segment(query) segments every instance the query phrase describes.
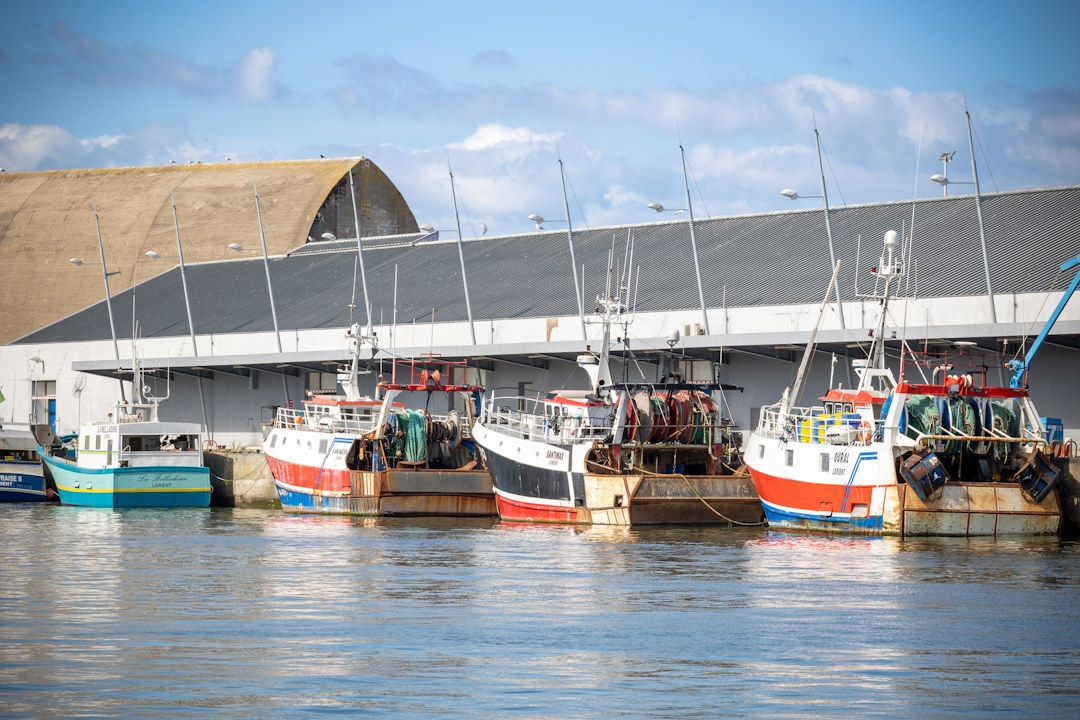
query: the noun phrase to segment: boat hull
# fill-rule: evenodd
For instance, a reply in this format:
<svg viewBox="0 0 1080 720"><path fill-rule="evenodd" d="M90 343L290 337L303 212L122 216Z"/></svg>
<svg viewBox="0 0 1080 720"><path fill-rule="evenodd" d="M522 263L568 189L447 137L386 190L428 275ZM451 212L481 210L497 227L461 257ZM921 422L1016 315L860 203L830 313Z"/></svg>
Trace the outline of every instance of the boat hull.
<svg viewBox="0 0 1080 720"><path fill-rule="evenodd" d="M48 493L41 463L37 461L10 460L0 462L0 503L21 502L43 502L48 499Z"/></svg>
<svg viewBox="0 0 1080 720"><path fill-rule="evenodd" d="M484 469L456 469L398 468L375 472L353 471L339 465L345 461L332 451L311 459L314 464L297 459L288 459L270 449L267 457L283 509L289 512L373 516L495 516L497 512L489 474ZM336 443L346 448L352 442Z"/></svg>
<svg viewBox="0 0 1080 720"><path fill-rule="evenodd" d="M892 449L881 442L859 447L832 446L780 441L751 435L746 451L747 465L761 499L770 527L829 532L910 536L968 536L1053 535L1059 533L1062 511L1056 489L1036 504L1025 498L1019 483L948 482L932 500L923 501L906 483L896 479ZM833 463L824 471L818 457L827 454ZM788 451L792 452L790 466L783 459Z"/></svg>
<svg viewBox="0 0 1080 720"><path fill-rule="evenodd" d="M506 521L608 525L668 525L675 524L758 525L764 521L760 500L748 475L698 475L633 473L619 474L580 472L571 469L584 464L579 456L588 450L584 446L554 445L501 435L477 425L473 433L484 452L485 463L491 474L500 517Z"/></svg>
<svg viewBox="0 0 1080 720"><path fill-rule="evenodd" d="M74 462L53 456L43 455L43 459L54 479L62 504L95 507L209 507L211 491L209 469L202 466L145 466L97 469L80 468Z"/></svg>

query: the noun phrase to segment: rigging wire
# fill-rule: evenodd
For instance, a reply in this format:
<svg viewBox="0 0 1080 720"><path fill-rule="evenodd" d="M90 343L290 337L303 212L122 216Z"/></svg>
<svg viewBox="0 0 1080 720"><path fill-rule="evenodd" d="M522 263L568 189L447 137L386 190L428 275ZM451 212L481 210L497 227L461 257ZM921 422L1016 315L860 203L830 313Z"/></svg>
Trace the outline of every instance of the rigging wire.
<svg viewBox="0 0 1080 720"><path fill-rule="evenodd" d="M570 192L574 199L576 205L581 216L584 227L586 230L590 229L587 219L579 199L576 194L573 184L568 172L566 171L564 166L563 172L570 187Z"/></svg>
<svg viewBox="0 0 1080 720"><path fill-rule="evenodd" d="M691 165L688 158L686 161L691 177L694 181L695 189L698 191L699 197L705 210L705 217L707 218L711 217L711 213L709 210Z"/></svg>
<svg viewBox="0 0 1080 720"><path fill-rule="evenodd" d="M982 154L984 161L984 165L991 178L991 180L996 192L1000 192L988 160L985 150L982 145L977 129L972 126L973 133L979 146L980 153Z"/></svg>
<svg viewBox="0 0 1080 720"><path fill-rule="evenodd" d="M835 171L831 164L831 160L822 141L822 151L825 156L826 162L830 169L830 172L833 178L838 194L840 195L843 206L847 207L846 199L839 184Z"/></svg>

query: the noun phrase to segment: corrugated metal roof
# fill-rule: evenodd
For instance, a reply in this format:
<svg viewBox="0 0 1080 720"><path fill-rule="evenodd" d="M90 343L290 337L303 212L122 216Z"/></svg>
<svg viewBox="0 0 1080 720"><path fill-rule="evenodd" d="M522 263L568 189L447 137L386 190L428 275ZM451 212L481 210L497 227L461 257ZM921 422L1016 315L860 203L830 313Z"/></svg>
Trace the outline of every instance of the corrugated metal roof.
<svg viewBox="0 0 1080 720"><path fill-rule="evenodd" d="M739 306L818 303L831 271L822 209L698 220L695 224L706 302L710 307ZM1080 253L1080 186L983 195L983 212L994 293L1044 292L1052 287L1060 263ZM463 242L474 320L577 314L566 232L544 231ZM634 266L640 268L638 311L647 312L697 308L698 300L687 222L667 222L574 231L577 262L584 265L586 311L603 287L607 256L614 240L616 260L621 263L628 232L635 237ZM365 240L365 263L374 324L389 324L394 312L394 269L398 269L397 323L429 320L434 307L436 322L467 320L456 242L386 242ZM985 278L973 195L914 202L914 244L920 296L941 297L985 294ZM339 251L297 253L269 259L280 326L284 330L346 326L354 279L355 241L337 241ZM191 264L187 269L194 324L198 334L273 330L262 260ZM840 282L842 297L853 297L860 234L861 238L860 278L879 260L884 232L912 227L913 203L895 202L834 208L830 215L837 258L843 260ZM143 337L187 335L179 272L175 269L138 286L136 303ZM77 341L110 337L104 302L22 338L19 342ZM130 338L131 292L126 291L113 298L118 333ZM362 292L357 281L357 322L364 322Z"/></svg>

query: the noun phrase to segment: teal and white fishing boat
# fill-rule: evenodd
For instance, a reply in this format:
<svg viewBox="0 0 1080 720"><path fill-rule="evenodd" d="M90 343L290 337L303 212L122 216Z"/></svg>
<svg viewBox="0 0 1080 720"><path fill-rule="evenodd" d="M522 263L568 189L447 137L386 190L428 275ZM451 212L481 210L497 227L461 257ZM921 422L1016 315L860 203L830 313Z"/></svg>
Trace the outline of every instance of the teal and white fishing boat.
<svg viewBox="0 0 1080 720"><path fill-rule="evenodd" d="M158 398L150 395L148 386L142 386L142 375L136 358L131 402L120 402L104 422L87 424L80 428L73 458L70 450L61 448L62 455L51 454L39 445L38 450L46 469L55 482L62 504L101 507L209 507L211 487L208 467L203 466L202 448L203 426L197 423L158 420Z"/></svg>

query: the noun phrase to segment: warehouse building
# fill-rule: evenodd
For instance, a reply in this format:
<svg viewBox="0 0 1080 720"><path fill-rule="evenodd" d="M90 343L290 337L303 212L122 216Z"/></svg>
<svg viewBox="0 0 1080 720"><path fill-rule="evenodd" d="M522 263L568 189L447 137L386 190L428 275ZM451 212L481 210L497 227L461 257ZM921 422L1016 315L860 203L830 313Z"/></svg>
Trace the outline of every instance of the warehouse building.
<svg viewBox="0 0 1080 720"><path fill-rule="evenodd" d="M983 195L981 232L974 195L832 208L828 233L822 209L698 219L692 235L687 220L463 239L421 231L400 195L370 161L353 159L269 164L282 171L276 183L257 179L269 258L260 249L251 181L252 168L224 165L195 168L175 192L185 263L163 271L144 253L177 247L167 177L173 168L144 169L158 196L156 212L144 211L137 223L118 212L107 235L130 238L117 255L135 259L129 267L119 263L122 290L110 286L115 344L100 269L70 264L73 238L37 258L64 271L54 278L22 257L23 271L5 277L5 316L35 301L31 287L10 290L19 277L38 277L32 287L51 283L44 313L6 321L9 334L23 332L0 349L0 387L7 398L0 419L20 421L33 410L63 433L105 414L118 397L118 378L130 377L133 352L158 371L149 382L156 395L167 395L162 417L206 421L218 445L255 445L276 407L333 387L337 366L348 359L347 328L370 326L376 350L367 383L390 371L390 358L432 354L469 359L469 378L501 396L585 385L574 357L595 347L600 330L591 320L595 297L606 290L609 259L633 320L617 334L618 377L659 379L677 363L687 379L720 381L734 388L723 393L734 424L748 431L760 406L775 402L794 375L832 273L832 256L841 262L838 293L824 315L805 400L825 390L831 376L850 383L850 361L865 353L878 308L867 299L887 229L909 237L910 259L901 302L893 303L889 322L896 365L905 339L913 352L933 351L959 342L985 366L989 382L1006 378L1000 355L1023 355L1072 278L1057 268L1080 252L1080 186ZM1074 381L1080 354L1080 300L1070 302L1033 365L1029 387L1042 414L1063 419L1067 435L1080 436L1079 385ZM354 168L361 233L356 242L348 170ZM19 209L17 243L27 243L33 220ZM96 237L80 231L78 253L94 258ZM261 251L230 257L229 242ZM198 174L219 172L227 179L216 184ZM9 256L9 230L0 244L0 256ZM12 226L5 199L2 218ZM213 202L216 212L196 215Z"/></svg>

